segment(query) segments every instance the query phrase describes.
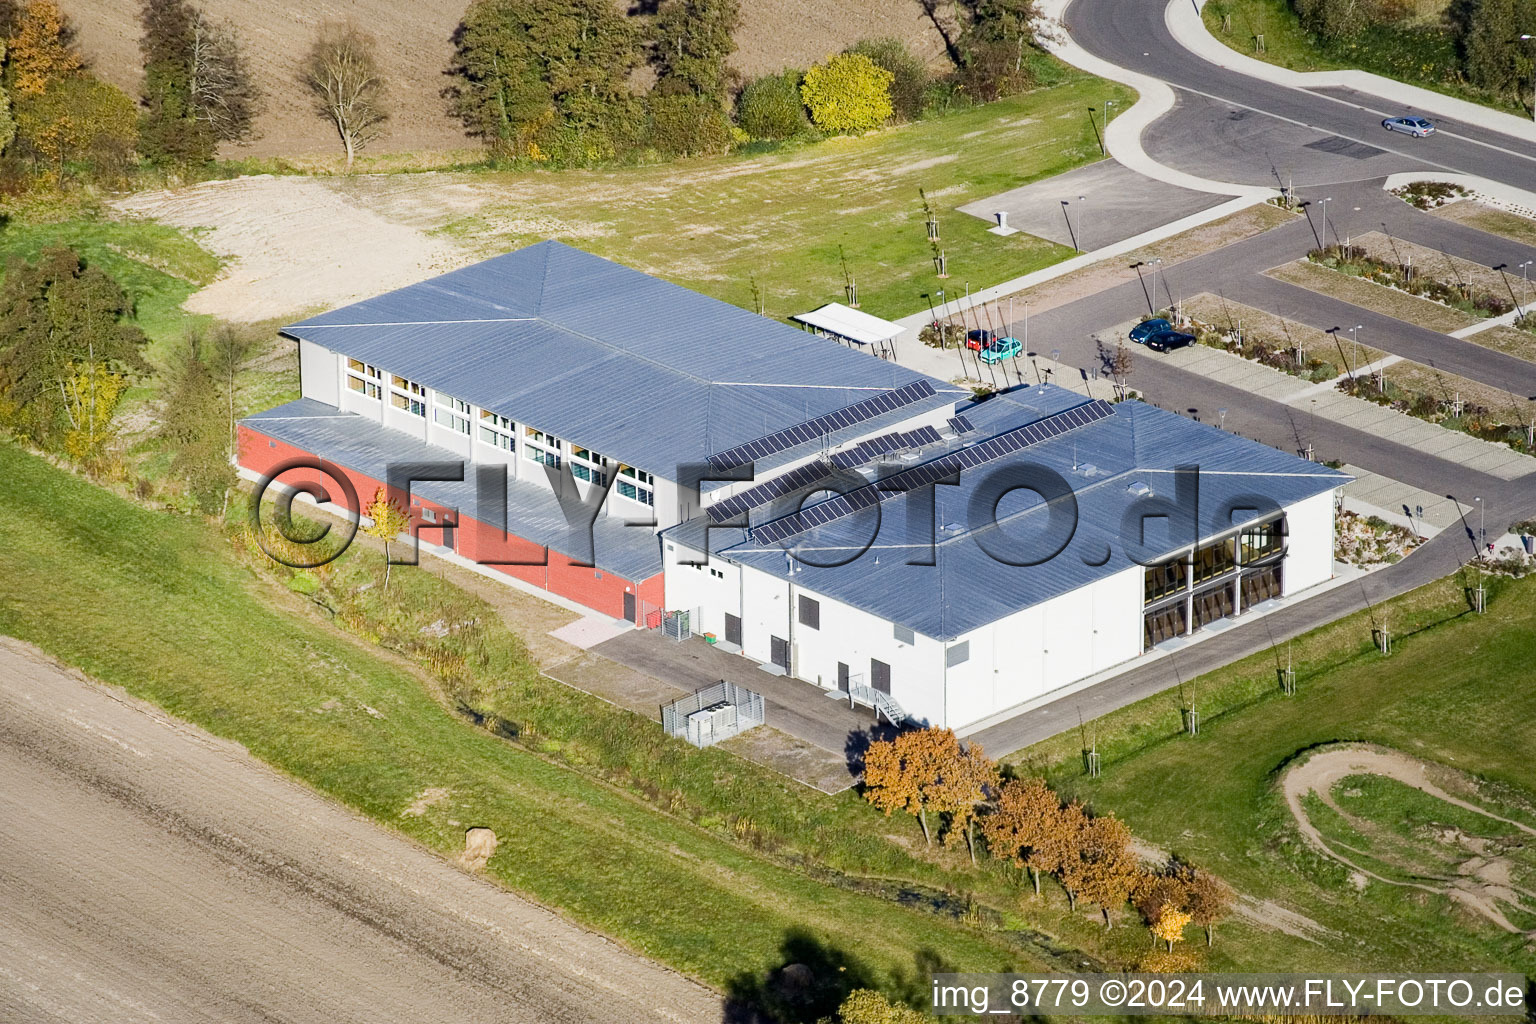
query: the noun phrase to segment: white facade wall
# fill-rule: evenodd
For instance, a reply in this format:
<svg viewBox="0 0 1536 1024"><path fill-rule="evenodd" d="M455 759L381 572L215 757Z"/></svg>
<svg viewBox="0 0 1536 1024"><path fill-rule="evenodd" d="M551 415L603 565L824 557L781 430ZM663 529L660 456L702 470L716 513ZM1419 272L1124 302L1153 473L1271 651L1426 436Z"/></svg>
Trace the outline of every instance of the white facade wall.
<svg viewBox="0 0 1536 1024"><path fill-rule="evenodd" d="M1335 494L1330 490L1286 507L1288 533L1283 582L1284 593L1288 595L1329 580L1333 577L1335 525Z"/></svg>
<svg viewBox="0 0 1536 1024"><path fill-rule="evenodd" d="M966 634L948 646L952 649L967 644L967 659L946 669L945 723L953 728L960 728L1137 657L1142 651L1143 568L1134 566L1106 578L1008 616Z"/></svg>
<svg viewBox="0 0 1536 1024"><path fill-rule="evenodd" d="M299 345L299 358L302 396L334 406L339 406L341 382L338 358L329 350L309 341L300 340Z"/></svg>

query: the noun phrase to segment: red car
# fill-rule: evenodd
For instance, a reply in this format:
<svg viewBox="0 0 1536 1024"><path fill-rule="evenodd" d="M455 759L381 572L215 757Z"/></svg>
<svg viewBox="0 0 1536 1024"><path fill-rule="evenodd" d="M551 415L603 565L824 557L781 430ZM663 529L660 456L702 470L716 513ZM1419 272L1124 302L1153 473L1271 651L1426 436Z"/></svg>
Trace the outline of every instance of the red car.
<svg viewBox="0 0 1536 1024"><path fill-rule="evenodd" d="M966 344L968 348L974 351L980 351L993 345L996 340L996 336L994 332L984 329L973 329L968 332Z"/></svg>

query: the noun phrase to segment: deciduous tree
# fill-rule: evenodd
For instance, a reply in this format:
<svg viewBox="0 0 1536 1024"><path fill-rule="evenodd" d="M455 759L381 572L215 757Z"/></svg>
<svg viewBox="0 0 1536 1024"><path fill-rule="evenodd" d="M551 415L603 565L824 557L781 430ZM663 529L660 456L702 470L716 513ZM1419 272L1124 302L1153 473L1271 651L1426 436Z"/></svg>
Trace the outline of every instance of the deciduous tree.
<svg viewBox="0 0 1536 1024"><path fill-rule="evenodd" d="M1166 943L1167 951L1171 953L1175 942L1182 941L1184 928L1190 923L1191 916L1188 912L1169 906L1159 916L1158 921L1152 926L1153 936Z"/></svg>
<svg viewBox="0 0 1536 1024"><path fill-rule="evenodd" d="M99 267L84 265L76 253L64 245L44 249L36 263L13 262L7 270L0 294L0 392L5 398L14 426L42 447L54 447L71 426L67 408L69 381L87 368L104 367L108 373L124 374L148 370L141 351L147 340L137 326L130 322L131 305L119 285Z"/></svg>
<svg viewBox="0 0 1536 1024"><path fill-rule="evenodd" d="M981 819L980 826L989 848L995 856L1007 858L1029 871L1037 898L1040 891L1040 872L1052 873L1059 869L1063 847L1061 840L1063 816L1059 797L1040 778L1010 780L1001 787L996 808Z"/></svg>
<svg viewBox="0 0 1536 1024"><path fill-rule="evenodd" d="M844 53L814 66L807 71L801 86L801 95L814 123L824 131L839 134L861 133L883 126L892 117L891 86L895 76L862 53Z"/></svg>
<svg viewBox="0 0 1536 1024"><path fill-rule="evenodd" d="M865 797L888 815L898 809L917 816L927 843L932 843L932 834L926 816L929 810L944 810L942 786L945 768L955 764L961 754L958 741L951 730L944 729L922 729L900 733L891 740L872 743L864 756Z"/></svg>
<svg viewBox="0 0 1536 1024"><path fill-rule="evenodd" d="M84 67L84 61L74 45L75 30L54 0L31 0L19 13L14 34L8 41L9 58L6 69L13 89L20 95L39 96L54 82L74 75Z"/></svg>
<svg viewBox="0 0 1536 1024"><path fill-rule="evenodd" d="M385 488L378 488L365 513L373 522L363 528L363 532L382 541L383 545L386 569L383 583L384 589L388 589L390 572L392 565L389 555L390 543L409 527L409 519L401 508L390 496Z"/></svg>
<svg viewBox="0 0 1536 1024"><path fill-rule="evenodd" d="M708 98L723 106L734 76L726 61L737 48L733 36L740 22L739 0L662 0L651 26L652 61L657 77L653 92L662 95L692 95Z"/></svg>
<svg viewBox="0 0 1536 1024"><path fill-rule="evenodd" d="M119 89L89 75L76 74L53 80L41 94L26 94L18 97L15 119L17 133L41 159L54 166L56 183L62 183L67 162L88 157L101 168L125 165L132 152L137 135L133 101Z"/></svg>
<svg viewBox="0 0 1536 1024"><path fill-rule="evenodd" d="M1194 922L1203 928L1208 946L1213 944L1214 927L1229 913L1233 900L1233 892L1221 879L1204 870L1188 865L1182 865L1181 875L1186 891L1186 906Z"/></svg>
<svg viewBox="0 0 1536 1024"><path fill-rule="evenodd" d="M448 91L454 113L462 120L468 132L501 154L543 160L552 155L565 159L609 155L619 148L633 131L629 75L641 62L641 37L636 25L608 0L472 0L454 36L455 54L449 73L456 81Z"/></svg>
<svg viewBox="0 0 1536 1024"><path fill-rule="evenodd" d="M847 51L868 56L874 63L892 74L890 93L894 116L905 121L917 120L924 111L930 79L928 70L899 37L883 37L859 42Z"/></svg>
<svg viewBox="0 0 1536 1024"><path fill-rule="evenodd" d="M1100 906L1106 929L1112 928L1111 908L1126 901L1141 872L1130 843L1130 830L1114 816L1087 817L1075 834L1072 853L1068 855L1061 870L1063 885L1077 897Z"/></svg>
<svg viewBox="0 0 1536 1024"><path fill-rule="evenodd" d="M74 462L88 464L101 456L113 435L112 424L125 384L123 375L112 371L105 363L78 363L65 381L65 410L70 425L64 440L64 451Z"/></svg>
<svg viewBox="0 0 1536 1024"><path fill-rule="evenodd" d="M346 155L346 168L350 170L357 152L379 137L389 116L387 90L377 58L375 38L350 21L327 21L319 27L315 40L301 67L300 79L314 100L316 113L331 122L337 130Z"/></svg>
<svg viewBox="0 0 1536 1024"><path fill-rule="evenodd" d="M142 136L143 150L151 157L187 163L211 159L219 142L244 140L252 134L260 96L245 61L234 28L210 20L203 10L183 0L145 0L141 10L142 33L140 45L145 71L141 97L145 109Z"/></svg>
<svg viewBox="0 0 1536 1024"><path fill-rule="evenodd" d="M940 766L940 778L935 801L950 818L944 838L945 845L951 844L963 835L972 864L976 863L974 825L983 805L998 790L1000 780L997 764L986 757L981 746L974 743L963 746L956 740L952 746L945 745L945 759Z"/></svg>
<svg viewBox="0 0 1536 1024"><path fill-rule="evenodd" d="M223 506L229 488L235 484L236 477L230 458L225 397L218 379L202 353L203 339L199 332L191 332L171 366L170 384L162 412L161 437L173 447L171 471L185 483L192 498L204 513L213 513Z"/></svg>

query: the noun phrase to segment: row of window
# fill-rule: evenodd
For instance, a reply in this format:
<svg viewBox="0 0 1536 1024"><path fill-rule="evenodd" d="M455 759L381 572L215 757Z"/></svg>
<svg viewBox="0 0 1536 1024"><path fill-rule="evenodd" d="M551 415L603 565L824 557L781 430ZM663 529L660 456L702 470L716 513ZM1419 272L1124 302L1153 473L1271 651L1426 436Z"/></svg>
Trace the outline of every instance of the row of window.
<svg viewBox="0 0 1536 1024"><path fill-rule="evenodd" d="M1244 529L1240 535L1224 538L1196 550L1192 556L1182 556L1175 560L1146 568L1144 603L1149 606L1192 587L1231 573L1238 566L1237 557L1240 552L1243 566L1251 565L1278 553L1283 549L1284 537L1282 522L1277 520Z"/></svg>
<svg viewBox="0 0 1536 1024"><path fill-rule="evenodd" d="M559 469L566 461L566 441L529 426L523 429L523 454L529 461ZM583 447L572 445L569 450L569 464L574 478L605 488L610 481L610 462L607 457ZM468 436L472 434L472 406L468 403L437 391L434 401L432 421L448 430ZM516 451L516 425L510 418L482 409L479 413L478 439L484 444L510 452ZM390 375L388 392L391 405L411 415L425 418L427 389L422 385L397 375ZM619 465L617 491L631 501L654 507L655 495L654 477L648 472ZM380 400L384 393L384 376L378 367L348 358L347 386L350 390L373 400Z"/></svg>

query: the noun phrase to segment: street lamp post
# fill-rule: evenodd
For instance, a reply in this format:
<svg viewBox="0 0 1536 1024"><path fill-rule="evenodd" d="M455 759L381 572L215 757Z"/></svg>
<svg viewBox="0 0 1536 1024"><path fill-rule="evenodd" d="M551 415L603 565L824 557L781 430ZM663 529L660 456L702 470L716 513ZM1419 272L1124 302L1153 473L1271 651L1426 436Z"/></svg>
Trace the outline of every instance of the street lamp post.
<svg viewBox="0 0 1536 1024"><path fill-rule="evenodd" d="M1533 260L1528 260L1518 265L1522 272L1522 290L1521 294L1525 297L1528 305L1530 301L1530 292L1529 269L1532 264ZM1521 314L1521 319L1524 320L1524 314Z"/></svg>
<svg viewBox="0 0 1536 1024"><path fill-rule="evenodd" d="M1224 425L1225 417L1228 411L1225 407L1218 409L1220 428L1224 430Z"/></svg>
<svg viewBox="0 0 1536 1024"><path fill-rule="evenodd" d="M1085 209L1080 209L1078 213L1077 230L1079 238L1079 251L1086 251L1086 245L1083 239L1084 225L1083 227ZM1077 201L1081 204L1086 204L1086 196L1079 196Z"/></svg>
<svg viewBox="0 0 1536 1024"><path fill-rule="evenodd" d="M1351 329L1353 347L1352 348L1355 372L1359 372L1360 362L1358 340L1358 331L1363 329L1363 325L1357 325Z"/></svg>
<svg viewBox="0 0 1536 1024"><path fill-rule="evenodd" d="M1478 545L1479 557L1483 555L1486 545L1485 514L1485 506L1482 498L1479 496L1474 499L1478 507L1479 513L1479 543Z"/></svg>
<svg viewBox="0 0 1536 1024"><path fill-rule="evenodd" d="M1158 277L1161 263L1163 262L1161 258L1155 258L1148 261L1153 266L1153 293L1154 305L1158 305L1161 301L1158 297Z"/></svg>
<svg viewBox="0 0 1536 1024"><path fill-rule="evenodd" d="M1332 197L1325 197L1322 201L1323 239L1323 246L1326 250L1328 243L1328 229L1329 225L1328 216L1328 203L1332 201Z"/></svg>

